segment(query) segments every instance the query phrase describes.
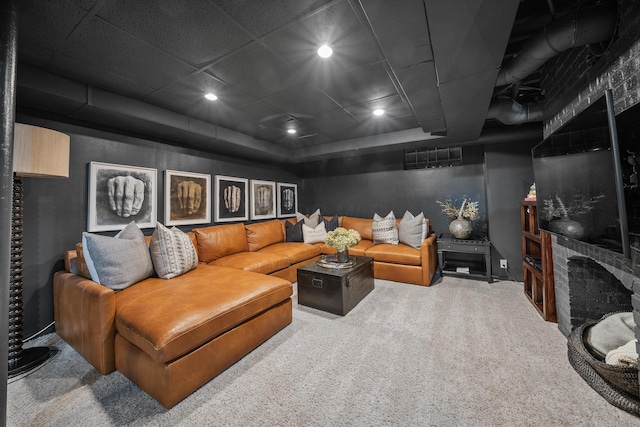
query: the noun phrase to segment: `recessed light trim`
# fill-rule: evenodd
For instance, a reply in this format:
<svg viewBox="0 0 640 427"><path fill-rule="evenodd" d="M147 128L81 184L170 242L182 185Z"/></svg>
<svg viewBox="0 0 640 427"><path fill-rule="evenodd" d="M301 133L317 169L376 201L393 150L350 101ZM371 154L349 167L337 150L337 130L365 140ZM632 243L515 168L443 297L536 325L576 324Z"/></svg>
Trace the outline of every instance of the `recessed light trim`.
<svg viewBox="0 0 640 427"><path fill-rule="evenodd" d="M385 114L385 110L383 109L376 109L372 111L372 114L375 116L380 116Z"/></svg>
<svg viewBox="0 0 640 427"><path fill-rule="evenodd" d="M294 134L298 132L294 129L291 129L291 128L287 130L287 133L292 134Z"/></svg>
<svg viewBox="0 0 640 427"><path fill-rule="evenodd" d="M207 93L206 95L205 93L205 98L211 101L214 101L218 99L218 98L215 94L211 93Z"/></svg>
<svg viewBox="0 0 640 427"><path fill-rule="evenodd" d="M332 55L333 51L329 46L325 45L323 45L317 50L317 54L321 57L327 59L325 58L329 58Z"/></svg>

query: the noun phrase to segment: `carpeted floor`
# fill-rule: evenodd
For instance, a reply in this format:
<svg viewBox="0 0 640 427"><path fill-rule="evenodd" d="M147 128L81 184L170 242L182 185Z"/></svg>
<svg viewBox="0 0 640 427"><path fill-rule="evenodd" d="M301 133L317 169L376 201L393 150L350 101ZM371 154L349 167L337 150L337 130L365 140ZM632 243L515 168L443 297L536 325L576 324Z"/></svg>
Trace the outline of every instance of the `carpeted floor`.
<svg viewBox="0 0 640 427"><path fill-rule="evenodd" d="M169 411L167 411L117 372L103 377L54 334L42 339L60 351L53 359L30 375L12 379L9 384L8 426L97 426L118 425L149 426L573 426L639 426L639 419L608 404L580 378L568 363L566 340L555 324L544 322L524 296L521 284L513 282L482 282L445 277L440 284L426 287L376 280L376 289L344 318L295 304L292 324Z"/></svg>

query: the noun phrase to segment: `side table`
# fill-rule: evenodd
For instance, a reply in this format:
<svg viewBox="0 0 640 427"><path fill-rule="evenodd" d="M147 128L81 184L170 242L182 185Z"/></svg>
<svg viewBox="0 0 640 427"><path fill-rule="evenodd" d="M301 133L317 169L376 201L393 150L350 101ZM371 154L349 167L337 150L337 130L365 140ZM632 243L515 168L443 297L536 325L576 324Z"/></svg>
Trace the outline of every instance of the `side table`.
<svg viewBox="0 0 640 427"><path fill-rule="evenodd" d="M491 284L492 280L491 247L490 241L486 238L457 239L451 234L443 233L437 238L438 254L438 258L442 273L444 275L468 278L485 279ZM462 256L455 257L455 254L473 254L473 256Z"/></svg>

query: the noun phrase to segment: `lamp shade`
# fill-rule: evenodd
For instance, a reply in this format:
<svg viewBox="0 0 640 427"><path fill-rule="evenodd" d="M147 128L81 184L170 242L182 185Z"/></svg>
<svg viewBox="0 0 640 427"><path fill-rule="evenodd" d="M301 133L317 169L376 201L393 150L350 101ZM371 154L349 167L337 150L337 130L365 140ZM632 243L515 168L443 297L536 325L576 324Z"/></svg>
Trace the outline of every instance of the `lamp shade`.
<svg viewBox="0 0 640 427"><path fill-rule="evenodd" d="M13 171L17 176L28 177L69 177L70 136L53 130L19 123L15 123L14 138Z"/></svg>

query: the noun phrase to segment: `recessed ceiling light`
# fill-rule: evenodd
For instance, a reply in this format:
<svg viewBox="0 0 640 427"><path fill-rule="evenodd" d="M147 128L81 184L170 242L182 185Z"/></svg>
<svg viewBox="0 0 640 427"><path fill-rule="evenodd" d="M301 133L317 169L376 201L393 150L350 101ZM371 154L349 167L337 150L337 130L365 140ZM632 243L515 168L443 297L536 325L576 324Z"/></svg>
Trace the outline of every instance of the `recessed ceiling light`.
<svg viewBox="0 0 640 427"><path fill-rule="evenodd" d="M286 131L290 134L295 134L296 132L296 130L295 129L291 129L291 128Z"/></svg>
<svg viewBox="0 0 640 427"><path fill-rule="evenodd" d="M376 109L371 113L376 116L380 116L384 114L385 112L385 110L383 109Z"/></svg>
<svg viewBox="0 0 640 427"><path fill-rule="evenodd" d="M320 57L324 58L328 58L332 55L333 51L329 46L325 45L324 45L320 47L317 52Z"/></svg>
<svg viewBox="0 0 640 427"><path fill-rule="evenodd" d="M207 93L205 96L206 99L213 101L217 100L218 98L215 94L211 93Z"/></svg>

